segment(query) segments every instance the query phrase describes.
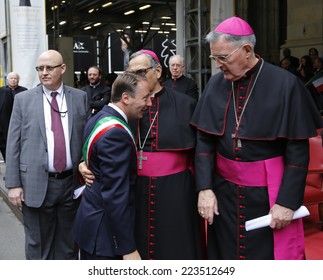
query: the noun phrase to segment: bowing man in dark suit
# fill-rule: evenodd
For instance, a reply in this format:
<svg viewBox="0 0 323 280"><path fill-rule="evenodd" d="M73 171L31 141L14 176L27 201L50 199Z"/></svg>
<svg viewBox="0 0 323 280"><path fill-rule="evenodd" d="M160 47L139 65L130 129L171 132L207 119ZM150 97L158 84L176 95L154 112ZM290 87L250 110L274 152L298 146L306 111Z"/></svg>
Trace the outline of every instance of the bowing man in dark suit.
<svg viewBox="0 0 323 280"><path fill-rule="evenodd" d="M131 118L141 118L145 110L152 104L148 81L145 77L126 72L116 79L112 87L111 103L105 106L93 117L89 120L85 128L84 135L83 158L95 177L92 187L86 187L78 210L74 227L74 239L80 248L81 259L140 259L134 237L135 209L136 150L135 140L127 122Z"/></svg>
<svg viewBox="0 0 323 280"><path fill-rule="evenodd" d="M7 196L13 205L22 208L22 213L24 218L26 259L77 259L72 232L72 228L78 204L73 198L73 191L78 183L78 164L81 159L82 149L82 135L87 118L90 114L86 93L78 89L72 88L63 84L62 77L66 70L66 66L60 53L54 50L48 50L40 55L36 69L41 83L40 85L15 96L9 128L6 156L6 186L9 190Z"/></svg>

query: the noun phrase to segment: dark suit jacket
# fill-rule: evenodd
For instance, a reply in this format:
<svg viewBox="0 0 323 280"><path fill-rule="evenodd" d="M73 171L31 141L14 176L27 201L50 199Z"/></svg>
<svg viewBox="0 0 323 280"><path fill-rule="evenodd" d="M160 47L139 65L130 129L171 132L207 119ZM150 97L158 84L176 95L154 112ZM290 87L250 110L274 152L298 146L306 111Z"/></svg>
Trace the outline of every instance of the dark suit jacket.
<svg viewBox="0 0 323 280"><path fill-rule="evenodd" d="M90 106L93 111L93 113L96 113L102 109L104 105L106 105L109 103L111 95L111 88L104 85L105 84L100 83L97 87L94 88L89 85L87 85L81 88L81 90L85 91L87 94L88 99Z"/></svg>
<svg viewBox="0 0 323 280"><path fill-rule="evenodd" d="M5 182L7 188L24 187L25 204L30 207L40 207L44 200L47 191L48 181L48 164L47 141L45 123L42 85L15 96L13 109L9 127L6 157L6 167ZM72 88L68 86L64 86L68 112L68 119L70 147L73 169L74 186L78 185L78 165L81 158L82 146L82 137L83 131L89 112L86 93L78 89Z"/></svg>
<svg viewBox="0 0 323 280"><path fill-rule="evenodd" d="M6 86L0 88L0 135L2 135L2 137L0 137L0 147L5 147L8 131L10 118L11 116L13 105L13 96L7 87Z"/></svg>
<svg viewBox="0 0 323 280"><path fill-rule="evenodd" d="M94 174L96 178L91 188L87 186L83 193L82 198L77 214L74 227L74 238L79 247L89 253L101 256L115 257L124 255L132 252L136 250L134 235L135 201L136 157L136 151L134 143L132 139L125 129L116 127L104 133L104 135L94 144L90 160L90 169ZM101 119L108 116L115 116L124 120L122 116L111 107L105 105L103 109L90 119L85 128L84 139L86 139L95 124Z"/></svg>

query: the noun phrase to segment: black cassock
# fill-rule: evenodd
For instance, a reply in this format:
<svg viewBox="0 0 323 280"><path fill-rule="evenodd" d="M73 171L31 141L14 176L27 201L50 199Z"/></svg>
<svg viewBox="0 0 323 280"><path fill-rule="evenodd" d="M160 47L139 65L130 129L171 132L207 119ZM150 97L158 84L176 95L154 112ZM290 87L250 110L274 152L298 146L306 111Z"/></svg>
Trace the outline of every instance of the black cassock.
<svg viewBox="0 0 323 280"><path fill-rule="evenodd" d="M196 188L192 171L187 168L182 171L171 175L150 177L151 176L138 176L136 188L136 227L135 231L138 250L143 259L156 259L161 260L170 259L201 259L201 243L199 230L200 226L200 220L197 209L197 199ZM195 100L183 94L173 94L168 88L164 88L152 98L153 107L147 110L138 125L142 145L157 111L158 114L145 143L143 150L147 152L162 152L189 153L191 162L193 162L193 152L195 145L195 132L189 123L196 104ZM149 155L147 160L142 165L149 163Z"/></svg>
<svg viewBox="0 0 323 280"><path fill-rule="evenodd" d="M308 138L317 135L316 129L322 126L322 121L310 95L298 78L285 70L265 62L254 85L254 82L261 66L261 59L256 66L246 73L244 77L233 83L224 79L222 73L213 76L208 83L198 104L191 123L198 128L195 165L197 185L198 190L212 188L217 197L220 216L215 217L214 225L209 226L208 243L208 258L213 259L274 259L273 250L274 245L273 232L269 227L247 232L244 227L245 221L267 214L270 211L267 186L254 187L237 185L222 178L215 170L215 152L228 159L241 162L254 162L276 157L284 156L285 166L282 180L276 201L277 204L296 210L302 204L309 157L308 152ZM240 125L237 132L236 128L236 116ZM235 94L233 98L233 88Z"/></svg>

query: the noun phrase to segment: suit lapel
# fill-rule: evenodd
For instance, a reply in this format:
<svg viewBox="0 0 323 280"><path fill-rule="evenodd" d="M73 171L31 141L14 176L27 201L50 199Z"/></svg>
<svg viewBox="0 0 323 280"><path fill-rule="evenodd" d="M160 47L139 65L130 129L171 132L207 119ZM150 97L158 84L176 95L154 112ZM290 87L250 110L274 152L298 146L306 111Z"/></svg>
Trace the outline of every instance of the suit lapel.
<svg viewBox="0 0 323 280"><path fill-rule="evenodd" d="M45 124L44 109L43 99L43 95L42 86L38 86L36 89L35 94L35 98L34 96L35 102L35 108L38 108L37 112L36 110L37 117L39 124L40 129L43 139L47 146L47 140Z"/></svg>
<svg viewBox="0 0 323 280"><path fill-rule="evenodd" d="M69 139L71 139L73 123L73 96L70 90L64 86L64 91L67 105L68 115L68 119L69 135Z"/></svg>

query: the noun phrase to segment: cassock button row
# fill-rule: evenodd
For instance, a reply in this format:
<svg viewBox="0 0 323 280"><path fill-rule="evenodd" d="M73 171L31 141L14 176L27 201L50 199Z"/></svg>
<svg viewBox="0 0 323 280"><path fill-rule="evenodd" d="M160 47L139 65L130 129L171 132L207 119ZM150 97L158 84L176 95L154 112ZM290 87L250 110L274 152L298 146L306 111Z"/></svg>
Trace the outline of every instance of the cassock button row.
<svg viewBox="0 0 323 280"><path fill-rule="evenodd" d="M239 215L240 220L241 219L245 219L245 216L243 215Z"/></svg>
<svg viewBox="0 0 323 280"><path fill-rule="evenodd" d="M246 207L243 205L239 205L240 210L241 209L245 209Z"/></svg>
<svg viewBox="0 0 323 280"><path fill-rule="evenodd" d="M239 248L241 249L245 249L246 247L242 245L240 245Z"/></svg>
<svg viewBox="0 0 323 280"><path fill-rule="evenodd" d="M149 218L151 222L152 221L155 221L155 218L151 218L153 217Z"/></svg>
<svg viewBox="0 0 323 280"><path fill-rule="evenodd" d="M240 95L239 98L241 100L245 98L245 97Z"/></svg>
<svg viewBox="0 0 323 280"><path fill-rule="evenodd" d="M245 199L245 196L241 195L239 195L239 199Z"/></svg>
<svg viewBox="0 0 323 280"><path fill-rule="evenodd" d="M241 239L244 239L246 237L243 235L239 235L240 240Z"/></svg>

